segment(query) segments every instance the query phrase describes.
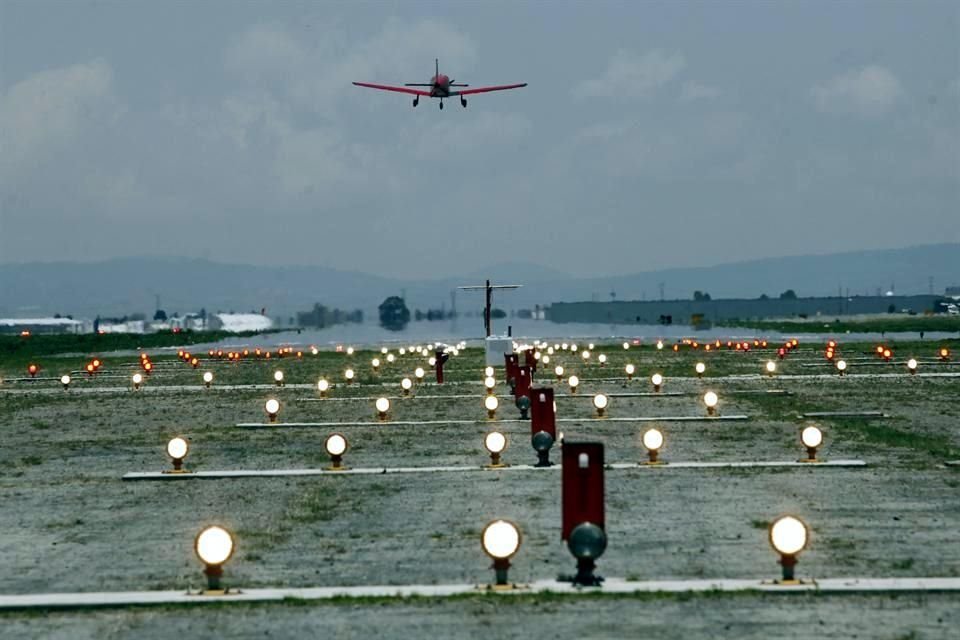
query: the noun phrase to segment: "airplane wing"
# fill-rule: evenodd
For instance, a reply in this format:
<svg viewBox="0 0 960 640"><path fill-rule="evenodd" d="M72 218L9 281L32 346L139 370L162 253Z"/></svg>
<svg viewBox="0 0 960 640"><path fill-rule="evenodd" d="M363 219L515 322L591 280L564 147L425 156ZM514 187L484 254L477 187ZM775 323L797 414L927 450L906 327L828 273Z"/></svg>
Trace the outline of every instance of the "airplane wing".
<svg viewBox="0 0 960 640"><path fill-rule="evenodd" d="M504 85L498 86L481 87L458 91L450 92L450 96L464 95L507 90L526 87L528 83L521 83L519 84Z"/></svg>
<svg viewBox="0 0 960 640"><path fill-rule="evenodd" d="M351 83L357 86L387 91L397 92L420 96L430 96L430 92L407 87L403 87L357 82Z"/></svg>

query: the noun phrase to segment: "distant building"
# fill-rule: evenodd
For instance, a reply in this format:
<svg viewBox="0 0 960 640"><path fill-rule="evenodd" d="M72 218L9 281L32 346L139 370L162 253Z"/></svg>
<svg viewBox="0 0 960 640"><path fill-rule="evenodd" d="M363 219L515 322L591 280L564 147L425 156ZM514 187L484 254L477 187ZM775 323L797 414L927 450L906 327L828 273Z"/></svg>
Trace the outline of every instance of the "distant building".
<svg viewBox="0 0 960 640"><path fill-rule="evenodd" d="M0 333L11 334L19 334L26 332L33 334L48 334L69 333L76 334L92 332L92 323L68 318L45 318L0 319Z"/></svg>
<svg viewBox="0 0 960 640"><path fill-rule="evenodd" d="M274 326L271 319L264 315L252 313L217 313L208 317L208 329L213 330L220 330L235 333L253 331L262 331L270 329Z"/></svg>
<svg viewBox="0 0 960 640"><path fill-rule="evenodd" d="M955 300L960 300L960 286L948 286L945 290L945 296L951 298Z"/></svg>
<svg viewBox="0 0 960 640"><path fill-rule="evenodd" d="M108 319L102 320L98 323L98 332L104 334L114 334L118 333L129 334L144 334L146 331L146 323L142 320L128 320L116 321Z"/></svg>

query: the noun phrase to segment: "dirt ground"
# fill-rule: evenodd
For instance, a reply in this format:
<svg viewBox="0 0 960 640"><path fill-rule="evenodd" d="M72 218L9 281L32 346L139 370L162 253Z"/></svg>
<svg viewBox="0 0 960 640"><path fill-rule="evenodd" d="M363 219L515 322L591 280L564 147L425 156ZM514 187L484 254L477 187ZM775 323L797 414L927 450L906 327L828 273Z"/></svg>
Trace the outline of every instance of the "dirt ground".
<svg viewBox="0 0 960 640"><path fill-rule="evenodd" d="M192 549L194 536L205 524L220 523L235 533L238 552L225 568L227 584L242 587L487 582L492 575L479 544L479 530L493 518L516 520L525 536L510 576L520 582L571 572L575 563L560 541L560 474L555 470L123 483L124 472L168 469L163 447L171 435L184 435L192 445L185 465L192 470L314 468L329 464L322 444L331 429L283 427L288 421L368 421L371 425L341 428L351 445L345 460L354 467L484 464L483 434L493 427L505 431L511 444L503 456L507 463L534 463L526 423L410 426L375 423L373 397L393 396L392 420L484 419L481 352L472 348L449 361L447 385L418 388L418 395L468 395L464 398L399 398L398 382L424 359L407 355L375 375L370 369L371 353L309 355L277 361L209 362L196 371L172 358L157 359L156 370L141 393L128 389L135 358L107 358L104 373L63 392L55 380L15 382L20 372L0 367L0 422L5 438L0 454L0 594L78 591L199 588L204 580ZM865 344L844 351L852 366L848 377L766 378L758 375L771 352L667 353L605 345L606 368L565 352L553 358L584 380L576 397L557 386L559 417L590 418L592 392L650 391L649 373L663 371L666 391L685 392L682 396L611 398L610 416L702 415L701 393L710 388L721 396L721 413L750 415L748 422L661 422L667 461L794 460L801 457L799 412L817 410L882 410L893 417L823 419L823 458L863 458L866 468L608 470L606 474L608 549L599 562L600 574L636 579L776 577L779 567L767 540L767 526L778 514L795 513L810 523L812 540L796 568L802 577L960 576L960 470L942 464L960 457L960 378L876 377L873 373L903 373L908 351L921 359L921 371L960 371L959 367L932 362L933 345L899 345L897 363L876 366ZM504 601L481 597L445 601L397 600L327 603L0 614L0 637L159 637L198 632L236 637L309 636L320 630L338 637L465 637L488 633L510 637L785 637L943 638L957 628L960 596L799 596L731 596L575 597L541 596ZM643 459L640 436L649 424L595 421L560 425L567 439L604 441L608 463ZM289 384L314 383L322 375L339 382L351 361L363 385L339 386L322 402L312 387L222 389L223 385L268 384L275 369L283 368ZM821 355L809 347L778 363L782 374L831 373ZM234 424L263 421L267 396L283 402L278 427L247 431ZM49 375L82 367L83 361L50 358L42 364ZM500 417L516 417L499 370ZM200 389L200 373L215 371L214 389ZM628 383L622 371L626 361L637 365L637 377ZM702 381L692 373L698 359L709 367ZM770 389L789 391L783 395L748 393Z"/></svg>

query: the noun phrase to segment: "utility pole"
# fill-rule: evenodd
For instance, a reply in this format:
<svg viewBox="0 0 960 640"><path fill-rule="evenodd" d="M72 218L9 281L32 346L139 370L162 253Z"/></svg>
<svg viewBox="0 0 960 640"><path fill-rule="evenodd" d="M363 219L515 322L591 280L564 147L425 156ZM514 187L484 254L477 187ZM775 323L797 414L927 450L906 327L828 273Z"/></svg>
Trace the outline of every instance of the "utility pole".
<svg viewBox="0 0 960 640"><path fill-rule="evenodd" d="M659 284L660 300L661 302L665 300L665 282L660 282Z"/></svg>
<svg viewBox="0 0 960 640"><path fill-rule="evenodd" d="M491 316L492 308L492 293L494 289L516 289L523 285L492 285L490 280L486 280L485 285L479 285L461 286L456 288L463 290L485 290L485 301L484 322L486 337L492 336L492 320Z"/></svg>

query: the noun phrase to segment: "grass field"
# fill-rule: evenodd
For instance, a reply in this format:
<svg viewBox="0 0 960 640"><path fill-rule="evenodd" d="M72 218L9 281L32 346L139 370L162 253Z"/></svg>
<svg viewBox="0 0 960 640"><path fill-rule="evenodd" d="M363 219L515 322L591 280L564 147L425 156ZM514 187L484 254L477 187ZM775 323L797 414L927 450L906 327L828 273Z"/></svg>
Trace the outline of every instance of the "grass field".
<svg viewBox="0 0 960 640"><path fill-rule="evenodd" d="M481 350L468 348L448 362L445 386L422 385L403 399L398 382L425 359L408 353L375 373L369 363L379 352L331 353L229 362L204 355L197 370L169 355L152 357L156 367L140 393L129 385L139 358L63 344L68 356L22 350L0 360L0 421L6 437L0 455L1 593L200 588L204 577L192 551L193 536L206 524L220 522L236 534L238 552L225 568L228 585L239 587L488 582L492 575L478 540L486 522L501 516L518 522L525 537L510 574L518 582L569 574L575 563L560 540L560 475L552 472L487 471L465 474L426 474L123 483L124 472L168 469L163 447L170 436L183 435L192 446L185 463L190 470L316 468L329 464L322 444L331 429L282 427L290 421L362 421L370 424L340 429L351 442L345 461L355 467L485 464L482 440L488 430L499 427L509 439L505 463L534 463L527 424L484 420ZM583 380L576 396L557 384L557 407L566 439L603 441L608 462L631 462L646 457L639 438L647 424L593 421L592 393L651 392L650 373L663 372L665 396L612 397L608 415L616 417L703 415L702 393L717 391L722 414L747 413L749 421L732 423L658 423L667 440L662 455L667 461L794 460L801 457L799 412L822 410L881 410L893 416L884 420L822 419L824 458L864 458L867 468L609 470L605 476L609 547L599 562L600 574L636 579L777 577L779 566L766 540L768 523L783 513L795 513L810 523L812 539L797 568L802 577L960 576L960 472L942 462L960 457L960 378L910 376L903 362L916 356L922 372L960 372L960 365L935 360L941 342L893 343L893 362L878 361L870 343L840 345L851 374L841 379L816 347L803 345L781 362L772 349L743 352L596 345L589 361L562 349L545 369L560 365ZM959 622L955 596L804 596L791 600L745 593L734 596L565 597L541 596L502 600L479 595L450 601L392 599L193 608L170 607L78 612L0 614L0 625L14 637L164 637L174 633L288 637L326 632L337 637L465 637L478 635L639 637L655 626L657 637L766 637L816 622L816 637L947 637ZM280 427L250 432L233 425L264 420L263 403L269 396L281 400ZM498 372L499 418L516 418L500 368ZM401 426L392 421L478 419L477 425ZM377 422L372 401L381 394L393 398L390 422ZM94 378L79 373L91 355L101 355L105 366ZM327 399L320 399L314 385L322 375L336 384ZM41 364L40 380L21 380L26 362ZM76 379L68 392L60 388L58 376L70 370ZM358 382L346 386L342 371L354 367ZM277 368L285 371L286 387L271 385ZM777 376L762 375L769 359L778 361ZM209 369L216 378L206 390L200 375ZM631 382L623 372L628 361L638 369ZM701 380L693 372L698 360L708 367ZM538 379L551 385L555 377L544 370Z"/></svg>

